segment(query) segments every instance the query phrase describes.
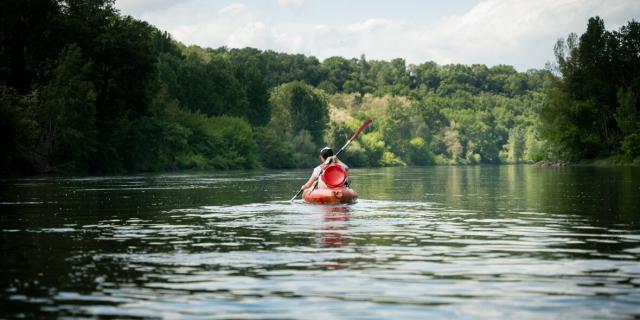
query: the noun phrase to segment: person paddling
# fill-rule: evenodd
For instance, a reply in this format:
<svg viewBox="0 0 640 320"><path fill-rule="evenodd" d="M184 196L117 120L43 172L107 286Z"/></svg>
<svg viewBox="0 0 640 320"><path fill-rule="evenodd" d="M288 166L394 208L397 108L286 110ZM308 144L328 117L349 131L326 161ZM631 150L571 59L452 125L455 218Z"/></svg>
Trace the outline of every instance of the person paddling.
<svg viewBox="0 0 640 320"><path fill-rule="evenodd" d="M315 182L318 181L317 188L322 189L328 188L324 181L320 177L327 166L331 164L338 164L346 173L349 169L349 167L337 158L334 154L333 150L329 147L325 147L320 150L320 159L323 163L314 168L311 176L305 184L301 186L301 190L307 189L313 187Z"/></svg>
<svg viewBox="0 0 640 320"><path fill-rule="evenodd" d="M367 127L373 123L373 120L369 119L364 121L357 131L353 135L338 151L335 156L332 149L328 147L323 148L320 152L321 165L315 168L312 175L309 179L290 200L292 202L301 194L305 191L305 201L310 201L306 198L318 187L323 188L327 191L331 191L332 195L329 197L331 201L315 201L322 203L354 203L357 198L357 194L349 188L347 170L350 168L336 157L347 148ZM348 196L344 197L344 192L347 192ZM344 190L334 190L341 187Z"/></svg>

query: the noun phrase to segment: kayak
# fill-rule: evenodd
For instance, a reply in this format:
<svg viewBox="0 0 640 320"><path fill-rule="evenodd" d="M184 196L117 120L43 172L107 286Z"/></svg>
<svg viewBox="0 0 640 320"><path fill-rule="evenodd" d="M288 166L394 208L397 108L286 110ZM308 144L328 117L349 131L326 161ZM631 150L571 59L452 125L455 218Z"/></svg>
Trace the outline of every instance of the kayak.
<svg viewBox="0 0 640 320"><path fill-rule="evenodd" d="M357 193L353 190L349 188L341 187L336 188L324 189L316 189L310 188L303 191L303 197L304 201L308 203L319 204L351 204L356 202L358 197Z"/></svg>
<svg viewBox="0 0 640 320"><path fill-rule="evenodd" d="M348 188L342 187L337 188L325 189L314 189L310 188L303 191L303 197L304 201L308 203L319 204L351 204L357 202L357 193L353 190Z"/></svg>

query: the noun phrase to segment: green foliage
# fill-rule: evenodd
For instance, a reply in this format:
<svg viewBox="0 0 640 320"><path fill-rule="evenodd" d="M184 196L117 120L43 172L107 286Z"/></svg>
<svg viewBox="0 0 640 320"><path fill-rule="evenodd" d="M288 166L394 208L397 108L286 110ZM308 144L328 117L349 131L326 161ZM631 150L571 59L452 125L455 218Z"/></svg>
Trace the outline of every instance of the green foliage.
<svg viewBox="0 0 640 320"><path fill-rule="evenodd" d="M525 147L525 136L522 128L517 127L509 130L509 134L507 143L504 147L504 155L500 158L504 158L504 162L515 163L522 161Z"/></svg>
<svg viewBox="0 0 640 320"><path fill-rule="evenodd" d="M404 105L399 99L391 98L387 100L385 117L380 120L380 129L383 135L383 139L387 142L388 149L395 154L405 154L408 152L410 140L414 137L417 125L412 122L412 118L422 122L422 119L415 114L416 109L410 105Z"/></svg>
<svg viewBox="0 0 640 320"><path fill-rule="evenodd" d="M398 159L396 155L392 152L388 151L385 151L382 156L382 157L379 162L379 165L384 166L404 166L406 165L402 160Z"/></svg>
<svg viewBox="0 0 640 320"><path fill-rule="evenodd" d="M410 66L401 58L388 61L367 60L364 55L358 58L331 57L321 62L316 57L253 49L203 48L176 43L170 35L134 18L120 15L110 0L86 1L2 1L0 5L0 141L0 170L4 172L100 172L254 168L260 166L276 168L307 167L317 164L317 152L324 144L339 149L367 117L376 121L341 157L352 166L462 164L536 161L550 157L577 159L624 153L631 158L637 156L640 96L640 24L634 20L616 31L607 31L601 18L590 19L585 33L560 40L555 47L557 62L556 76L548 70L516 71L512 66L497 66L424 63Z"/></svg>
<svg viewBox="0 0 640 320"><path fill-rule="evenodd" d="M325 127L328 120L328 104L323 92L299 81L295 81L275 87L271 93L270 102L272 108L271 119L265 128L260 129L256 138L260 147L260 158L266 166L277 168L308 167L317 164L319 146L323 144Z"/></svg>
<svg viewBox="0 0 640 320"><path fill-rule="evenodd" d="M258 151L260 163L269 168L276 168L276 169L297 167L294 158L294 149L289 140L283 139L287 135L275 126L264 126L256 129L255 134L256 140L258 144Z"/></svg>
<svg viewBox="0 0 640 320"><path fill-rule="evenodd" d="M177 59L172 56L165 56L159 62L163 71L161 80L167 79L166 83L171 94L177 98L180 104L194 112L199 112L211 116L229 115L248 118L257 123L263 123L265 115L261 114L261 110L266 106L266 98L259 95L266 95L266 89L261 82L260 76L249 70L234 73L233 67L223 58L214 56L205 61L196 53L192 52L183 59ZM252 91L251 101L256 109L250 109L250 100L247 94L248 89ZM243 87L242 82L247 88Z"/></svg>
<svg viewBox="0 0 640 320"><path fill-rule="evenodd" d="M367 158L369 166L375 166L379 164L385 152L385 143L382 139L381 135L377 131L372 133L363 135L360 140Z"/></svg>
<svg viewBox="0 0 640 320"><path fill-rule="evenodd" d="M618 31L606 31L603 20L598 17L589 19L586 32L580 36L572 34L565 40L560 39L555 46L555 52L558 68L562 78L554 82L549 92L549 98L542 113L543 126L542 135L550 141L558 156L570 159L592 158L612 155L629 146L628 142L634 138L625 139L630 135L638 132L638 97L634 92L640 91L640 48L640 23L632 21Z"/></svg>
<svg viewBox="0 0 640 320"><path fill-rule="evenodd" d="M247 169L256 168L258 164L256 157L257 147L250 127L246 120L240 118L224 116L218 117L210 117L200 113L196 113L179 107L176 100L169 100L166 96L166 92L160 91L158 95L154 98L152 106L154 113L150 116L143 119L138 123L135 136L139 139L135 144L141 148L137 154L135 171L151 171L185 169L205 170L216 169L222 170L233 169Z"/></svg>
<svg viewBox="0 0 640 320"><path fill-rule="evenodd" d="M280 123L285 122L290 124L285 126L290 128L292 135L296 135L302 130L307 130L311 136L312 141L319 145L323 142L323 136L328 120L328 103L322 92L302 82L296 81L276 87L272 93L270 102L275 114L279 116L272 120Z"/></svg>
<svg viewBox="0 0 640 320"><path fill-rule="evenodd" d="M249 169L257 167L257 163L254 154L256 147L255 141L252 138L252 132L250 126L244 119L224 116L215 118L210 118L203 115L185 113L182 119L186 126L192 128L193 134L189 136L189 146L196 150L186 153L188 156L199 155L206 159L206 166L200 169ZM181 164L178 160L178 167L181 168Z"/></svg>
<svg viewBox="0 0 640 320"><path fill-rule="evenodd" d="M2 120L0 127L9 142L3 144L2 171L43 172L73 171L78 172L152 171L188 168L212 168L217 169L252 168L257 166L255 140L251 129L244 119L256 125L265 124L270 116L267 89L261 73L256 69L232 64L223 56L195 49L189 54L164 33L141 21L119 15L113 7L113 1L39 1L10 2L1 4L0 55L8 59L0 59L0 83L2 90Z"/></svg>
<svg viewBox="0 0 640 320"><path fill-rule="evenodd" d="M536 157L546 154L544 141L537 135L538 111L543 100L542 87L536 87L536 91L528 91L522 95L499 95L487 92L476 95L460 90L449 96L442 96L432 92L418 100L395 96L375 97L367 94L363 96L338 94L331 96L332 110L332 120L338 124L347 114L361 119L370 118L376 119L376 124L373 128L382 146L382 152L372 156L371 164L379 163L384 151L390 151L404 163L419 165L436 163L455 164L466 164L533 161L529 157L535 152ZM509 134L512 130L512 146L516 147L512 159L508 159ZM330 138L340 129L329 128ZM367 136L360 139L366 151L367 144L363 142ZM473 70L485 70L478 66L474 66ZM524 143L528 134L530 144Z"/></svg>
<svg viewBox="0 0 640 320"><path fill-rule="evenodd" d="M640 156L640 133L632 133L634 134L626 135L622 143L622 150L627 157L631 159L635 159L636 157Z"/></svg>
<svg viewBox="0 0 640 320"><path fill-rule="evenodd" d="M290 118L286 120L291 121L291 129L295 132L302 130L308 130L314 137L314 139L320 139L325 128L328 119L327 112L327 101L321 92L302 82L292 82L275 88L272 97L271 104L274 109L285 109Z"/></svg>
<svg viewBox="0 0 640 320"><path fill-rule="evenodd" d="M96 97L92 83L88 80L92 64L85 60L79 47L72 45L62 50L57 66L53 71L50 82L42 88L41 107L38 117L41 125L40 138L42 156L48 161L46 171L55 170L55 166L63 166L73 169L87 169L88 163L94 156L97 144L96 137L97 132L94 120L96 112L95 105Z"/></svg>
<svg viewBox="0 0 640 320"><path fill-rule="evenodd" d="M3 112L11 122L4 125L7 129L7 137L15 139L8 147L8 157L25 161L30 165L29 169L40 173L58 171L84 171L88 169L89 162L95 155L96 148L95 105L96 96L93 89L93 84L88 80L92 64L86 61L79 47L72 45L63 49L45 85L21 97L11 90L4 88L2 95Z"/></svg>
<svg viewBox="0 0 640 320"><path fill-rule="evenodd" d="M0 169L15 167L20 167L20 163L24 160L22 157L24 150L22 144L35 140L28 135L33 131L33 127L37 125L32 119L23 113L24 108L21 104L20 97L14 89L4 86L0 86L0 135L3 139L0 139Z"/></svg>
<svg viewBox="0 0 640 320"><path fill-rule="evenodd" d="M537 130L533 127L528 127L525 137L525 141L524 160L529 161L537 162L542 160L548 158L547 154L548 150L546 143L546 141L541 139Z"/></svg>
<svg viewBox="0 0 640 320"><path fill-rule="evenodd" d="M555 150L555 154L561 158L574 160L580 158L585 158L594 157L597 153L600 142L599 136L597 131L591 130L595 124L598 114L593 101L576 101L571 99L563 92L559 90L554 90L549 93L550 97L548 101L544 106L542 111L541 118L545 124L542 133L546 138L554 142Z"/></svg>
<svg viewBox="0 0 640 320"><path fill-rule="evenodd" d="M618 106L614 117L621 132L625 136L635 133L640 130L639 116L636 107L636 103L637 99L631 89L626 89L620 88L617 94Z"/></svg>
<svg viewBox="0 0 640 320"><path fill-rule="evenodd" d="M309 131L303 129L298 132L291 140L294 152L293 153L293 163L298 167L308 168L309 167L314 167L319 163L318 156L318 144L314 142L314 138Z"/></svg>
<svg viewBox="0 0 640 320"><path fill-rule="evenodd" d="M407 154L407 157L410 163L414 165L423 165L434 164L435 160L433 159L433 155L429 149L427 144L423 138L419 137L415 137L409 141L409 146Z"/></svg>

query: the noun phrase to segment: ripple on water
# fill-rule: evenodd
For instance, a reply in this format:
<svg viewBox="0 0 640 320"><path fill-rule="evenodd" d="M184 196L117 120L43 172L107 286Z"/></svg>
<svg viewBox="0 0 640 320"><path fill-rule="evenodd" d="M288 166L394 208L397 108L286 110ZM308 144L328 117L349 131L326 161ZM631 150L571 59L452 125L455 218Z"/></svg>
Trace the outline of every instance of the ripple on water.
<svg viewBox="0 0 640 320"><path fill-rule="evenodd" d="M448 210L437 203L363 200L353 206L323 207L280 201L229 206L209 206L163 211L164 224L142 219L110 220L102 226L103 240L126 239L141 247L150 242L174 246L174 250L142 253L100 254L93 256L96 262L109 261L145 275L143 285L123 288L115 282L103 284L102 291L118 302L118 306L92 306L85 308L86 312L108 316L184 316L187 305L193 317L209 317L208 311L215 310L224 317L302 316L296 309L317 311L328 316L380 316L384 314L415 316L428 308L434 317L467 316L531 316L542 310L566 316L601 314L624 315L618 308L638 301L639 255L637 236L579 224L586 222L577 216L556 217L534 212L514 212L489 215L468 210ZM619 249L625 255L604 254L588 243L620 244L626 241L636 246ZM591 301L579 311L565 311L566 303L582 305L581 301ZM500 311L487 311L489 305Z"/></svg>
<svg viewBox="0 0 640 320"><path fill-rule="evenodd" d="M126 214L115 211L103 211L71 221L37 227L2 226L2 237L19 240L38 237L39 245L55 251L55 246L46 246L49 239L57 239L56 245L69 247L58 263L52 265L59 288L46 287L41 297L29 295L42 283L21 283L22 272L11 271L16 280L0 296L1 301L37 305L41 311L56 316L73 316L131 318L442 318L623 318L640 314L640 231L621 223L602 224L587 216L570 211L551 213L539 208L510 209L502 204L491 210L462 206L459 202L362 200L352 206L321 206L285 201L259 201L236 205L191 205L189 201L152 210L144 207ZM79 179L61 181L72 190L83 190L88 194L116 189L129 198L117 197L138 205L134 191L143 190L155 194L184 188L198 190L213 190L230 183L262 183L274 180L296 180L291 174L275 173L236 179L224 176L192 179L192 175L125 179ZM506 197L481 190L467 195L489 201L503 201ZM438 198L439 192L425 192L429 199ZM38 260L49 263L52 256ZM44 205L24 203L25 207Z"/></svg>

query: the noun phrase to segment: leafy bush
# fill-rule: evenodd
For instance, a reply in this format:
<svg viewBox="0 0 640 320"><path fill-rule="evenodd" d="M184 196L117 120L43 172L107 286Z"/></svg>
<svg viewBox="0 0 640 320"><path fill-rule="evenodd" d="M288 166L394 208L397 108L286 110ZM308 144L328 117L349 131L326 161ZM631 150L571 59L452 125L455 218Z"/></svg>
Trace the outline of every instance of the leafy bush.
<svg viewBox="0 0 640 320"><path fill-rule="evenodd" d="M405 166L406 164L396 156L396 155L389 151L385 151L382 156L379 163L382 166Z"/></svg>
<svg viewBox="0 0 640 320"><path fill-rule="evenodd" d="M408 159L411 164L418 165L423 165L434 164L435 160L433 159L433 155L430 151L427 144L422 137L415 137L409 141L408 154Z"/></svg>
<svg viewBox="0 0 640 320"><path fill-rule="evenodd" d="M622 150L627 157L631 159L635 159L636 157L640 156L640 134L634 133L625 137L622 142Z"/></svg>

